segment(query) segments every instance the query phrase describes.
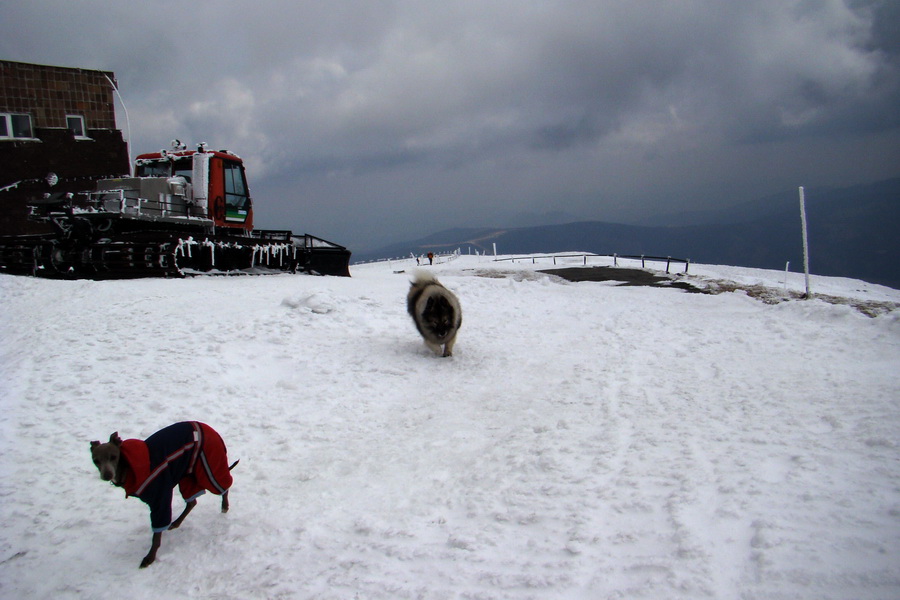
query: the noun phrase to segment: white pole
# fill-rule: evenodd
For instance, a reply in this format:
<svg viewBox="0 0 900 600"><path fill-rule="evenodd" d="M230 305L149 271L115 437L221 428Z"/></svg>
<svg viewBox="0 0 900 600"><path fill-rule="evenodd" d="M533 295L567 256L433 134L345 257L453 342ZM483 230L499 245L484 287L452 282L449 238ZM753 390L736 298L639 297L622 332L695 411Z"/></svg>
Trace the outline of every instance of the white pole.
<svg viewBox="0 0 900 600"><path fill-rule="evenodd" d="M123 108L125 114L127 135L126 146L128 155L129 169L129 175L133 176L134 168L131 156L132 147L131 142L131 137L130 120L128 114L127 108L121 95L118 89L109 76L104 73L104 75L111 86L115 94Z"/></svg>
<svg viewBox="0 0 900 600"><path fill-rule="evenodd" d="M496 243L492 243L493 247L493 253L496 258L497 255L497 248Z"/></svg>
<svg viewBox="0 0 900 600"><path fill-rule="evenodd" d="M803 246L804 267L806 291L805 298L810 298L809 258L808 257L807 223L805 205L804 187L800 185L799 190Z"/></svg>
<svg viewBox="0 0 900 600"><path fill-rule="evenodd" d="M787 296L787 281L789 269L790 262L788 260L786 263L784 280L783 284L784 290L784 295Z"/></svg>

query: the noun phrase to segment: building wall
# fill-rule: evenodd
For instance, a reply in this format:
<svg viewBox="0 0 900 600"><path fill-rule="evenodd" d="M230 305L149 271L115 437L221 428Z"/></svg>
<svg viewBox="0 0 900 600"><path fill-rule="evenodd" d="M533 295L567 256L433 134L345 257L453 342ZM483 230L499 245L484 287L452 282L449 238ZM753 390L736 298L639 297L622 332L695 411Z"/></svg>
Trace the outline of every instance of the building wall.
<svg viewBox="0 0 900 600"><path fill-rule="evenodd" d="M114 73L101 71L62 67L38 65L8 61L0 61L0 112L15 112L32 114L34 128L66 128L66 114L72 114L84 116L87 129L116 129L114 103L114 91L106 77L116 83Z"/></svg>
<svg viewBox="0 0 900 600"><path fill-rule="evenodd" d="M30 114L34 139L0 139L0 235L38 233L48 230L47 226L29 221L27 203L48 193L76 192L92 189L94 179L129 174L128 148L115 122L114 92L109 80L116 81L113 73L86 69L37 65L0 60L0 113ZM86 137L76 137L67 128L66 115L78 115L84 118ZM51 187L45 177L52 172L58 177L58 183Z"/></svg>

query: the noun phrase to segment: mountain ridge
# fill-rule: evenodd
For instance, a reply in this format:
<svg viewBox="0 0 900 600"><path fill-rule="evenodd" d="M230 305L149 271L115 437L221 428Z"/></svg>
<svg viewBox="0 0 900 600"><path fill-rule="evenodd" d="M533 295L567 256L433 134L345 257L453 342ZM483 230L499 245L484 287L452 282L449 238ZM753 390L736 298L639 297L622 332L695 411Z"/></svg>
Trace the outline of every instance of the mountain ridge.
<svg viewBox="0 0 900 600"><path fill-rule="evenodd" d="M544 252L584 251L602 254L623 254L670 256L698 262L783 270L788 262L798 271L803 263L799 203L795 190L792 202L787 192L716 212L715 222L702 222L698 224L642 225L589 221L526 227L480 227L447 229L415 240L396 243L371 252L356 253L356 261L363 261L456 250L492 254L496 243L498 253L509 254ZM900 220L900 177L867 184L829 190L811 190L806 193L810 265L810 271L815 274L849 277L900 288L900 238L896 230Z"/></svg>

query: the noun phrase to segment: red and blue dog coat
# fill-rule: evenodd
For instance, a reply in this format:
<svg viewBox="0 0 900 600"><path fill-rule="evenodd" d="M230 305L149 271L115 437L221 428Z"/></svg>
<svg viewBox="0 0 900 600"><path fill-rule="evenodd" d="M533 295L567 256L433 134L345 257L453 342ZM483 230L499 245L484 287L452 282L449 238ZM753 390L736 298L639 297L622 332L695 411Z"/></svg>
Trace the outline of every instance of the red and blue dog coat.
<svg viewBox="0 0 900 600"><path fill-rule="evenodd" d="M153 434L145 440L130 439L122 441L120 461L123 457L130 467L123 486L127 496L136 496L149 505L151 513L151 526L154 533L166 530L172 522L171 504L174 486L178 485L182 497L188 502L208 491L218 495L226 494L233 481L228 467L226 447L221 437L212 427L200 422L181 422L169 426Z"/></svg>

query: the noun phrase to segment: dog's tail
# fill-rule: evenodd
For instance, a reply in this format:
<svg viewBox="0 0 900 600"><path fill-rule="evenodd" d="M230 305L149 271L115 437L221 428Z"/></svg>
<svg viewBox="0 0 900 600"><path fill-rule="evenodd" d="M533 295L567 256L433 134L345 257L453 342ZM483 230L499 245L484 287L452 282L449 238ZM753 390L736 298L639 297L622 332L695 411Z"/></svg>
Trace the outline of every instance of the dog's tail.
<svg viewBox="0 0 900 600"><path fill-rule="evenodd" d="M414 286L419 285L419 286L431 283L436 283L438 282L434 274L430 271L423 269L414 269L412 272L412 277L410 283Z"/></svg>
<svg viewBox="0 0 900 600"><path fill-rule="evenodd" d="M233 470L236 467L240 461L240 459L238 459L229 467L229 471Z"/></svg>

